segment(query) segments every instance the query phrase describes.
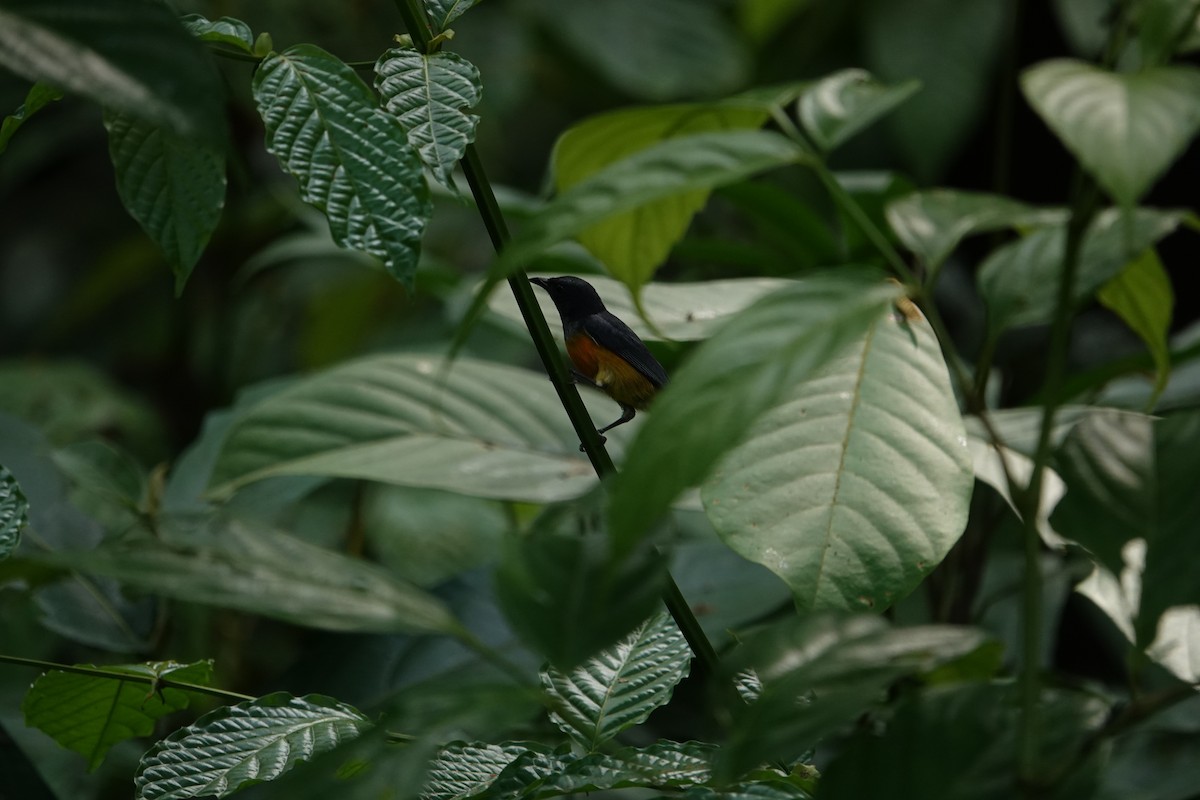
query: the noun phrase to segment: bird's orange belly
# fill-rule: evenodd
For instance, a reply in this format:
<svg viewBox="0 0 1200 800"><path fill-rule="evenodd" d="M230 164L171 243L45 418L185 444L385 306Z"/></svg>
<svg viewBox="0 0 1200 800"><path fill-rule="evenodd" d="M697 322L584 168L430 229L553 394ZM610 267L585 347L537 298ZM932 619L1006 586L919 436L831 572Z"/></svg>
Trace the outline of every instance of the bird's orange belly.
<svg viewBox="0 0 1200 800"><path fill-rule="evenodd" d="M576 335L567 342L568 354L576 370L619 403L641 410L648 406L656 391L656 387L635 368L611 351L598 345L588 335Z"/></svg>

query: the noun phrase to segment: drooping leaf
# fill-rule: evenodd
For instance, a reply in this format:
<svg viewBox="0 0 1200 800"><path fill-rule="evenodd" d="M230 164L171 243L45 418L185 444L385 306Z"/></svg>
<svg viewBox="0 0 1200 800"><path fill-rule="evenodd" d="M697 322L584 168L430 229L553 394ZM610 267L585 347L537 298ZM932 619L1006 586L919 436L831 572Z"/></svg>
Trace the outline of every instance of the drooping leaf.
<svg viewBox="0 0 1200 800"><path fill-rule="evenodd" d="M29 504L15 478L8 469L0 464L0 562L14 552L20 542L21 531L28 522Z"/></svg>
<svg viewBox="0 0 1200 800"><path fill-rule="evenodd" d="M409 143L417 149L424 163L442 184L453 189L452 172L474 138L478 117L466 112L479 102L482 92L479 73L473 64L453 52L443 51L425 55L410 47L389 49L376 62L375 83L386 109L398 118L407 134Z"/></svg>
<svg viewBox="0 0 1200 800"><path fill-rule="evenodd" d="M201 661L186 665L172 662L165 662L89 668L112 674L108 677L58 671L47 672L37 679L26 694L22 706L26 724L38 728L56 740L60 745L84 755L90 772L99 766L112 746L129 738L149 736L153 733L156 719L188 707L191 697L186 690L122 678L129 675L155 680L165 679L204 686L209 684L212 676L212 661Z"/></svg>
<svg viewBox="0 0 1200 800"><path fill-rule="evenodd" d="M433 31L435 35L445 31L451 23L482 0L424 0L425 9L433 25Z"/></svg>
<svg viewBox="0 0 1200 800"><path fill-rule="evenodd" d="M979 289L989 308L989 327L996 331L1012 327L1048 322L1054 311L1058 280L1065 254L1066 232L1061 226L1040 229L993 252L980 267L977 278ZM1074 297L1078 300L1089 298L1099 288L1121 272L1123 268L1161 238L1174 231L1183 219L1182 212L1137 208L1128 216L1114 208L1099 213L1085 235L1076 277Z"/></svg>
<svg viewBox="0 0 1200 800"><path fill-rule="evenodd" d="M0 64L32 81L41 82L88 97L102 106L124 112L153 124L167 127L182 137L220 143L225 135L223 104L219 75L199 42L189 35L166 5L148 0L0 0Z"/></svg>
<svg viewBox="0 0 1200 800"><path fill-rule="evenodd" d="M358 709L317 694L299 698L280 692L213 711L155 744L142 758L135 779L137 800L183 800L196 797L226 797L248 783L273 780L302 762L310 760L344 743L354 740L373 726Z"/></svg>
<svg viewBox="0 0 1200 800"><path fill-rule="evenodd" d="M640 300L642 309L657 330L650 328L640 317L629 294L619 282L611 278L590 275L585 278L599 293L608 310L624 321L644 340L656 340L663 336L675 341L696 341L708 338L723 322L755 301L790 284L789 280L770 278L749 278L718 280L690 283L650 283L643 288ZM489 299L490 308L512 322L521 323L522 318L511 293L494 292ZM535 292L546 319L554 319L558 313L546 292ZM552 332L561 339L561 327L552 325Z"/></svg>
<svg viewBox="0 0 1200 800"><path fill-rule="evenodd" d="M637 107L596 115L568 129L557 141L553 155L553 171L556 190L562 194L609 166L657 144L697 133L759 128L770 114L764 105L734 100L721 103ZM686 231L694 214L706 204L712 187L705 187L653 201L589 226L576 234L581 244L604 263L609 272L635 291L651 277Z"/></svg>
<svg viewBox="0 0 1200 800"><path fill-rule="evenodd" d="M741 179L762 171L798 162L805 156L798 146L777 133L754 130L723 130L698 133L666 140L611 163L570 188L548 204L527 222L504 250L492 272L493 282L551 245L577 235L599 222L657 201L682 197Z"/></svg>
<svg viewBox="0 0 1200 800"><path fill-rule="evenodd" d="M861 69L847 69L826 76L802 94L798 101L798 116L806 131L819 148L824 151L831 151L905 101L920 89L919 81L910 81L894 86L886 86Z"/></svg>
<svg viewBox="0 0 1200 800"><path fill-rule="evenodd" d="M567 673L550 665L541 672L542 684L551 700L550 719L574 741L587 751L593 752L624 729L643 722L655 709L669 701L675 685L687 675L692 655L685 639L672 619L665 612L659 612L616 645L598 653Z"/></svg>
<svg viewBox="0 0 1200 800"><path fill-rule="evenodd" d="M660 608L666 576L665 558L653 548L645 547L616 559L610 552L597 493L573 503L550 507L535 520L529 533L509 537L497 576L496 595L510 625L525 642L561 669L570 669L630 633Z"/></svg>
<svg viewBox="0 0 1200 800"><path fill-rule="evenodd" d="M1067 212L1057 209L1037 209L1004 196L955 190L936 189L912 193L889 204L886 210L887 219L892 229L908 249L921 257L932 267L940 265L966 236L1011 228L1036 227L1065 223Z"/></svg>
<svg viewBox="0 0 1200 800"><path fill-rule="evenodd" d="M745 557L768 567L790 584L800 609L883 609L905 595L944 558L965 527L973 479L965 431L937 340L925 319L907 321L895 314L879 316L857 340L830 363L792 387L783 402L757 421L739 446L722 459L702 488L706 513L724 542Z"/></svg>
<svg viewBox="0 0 1200 800"><path fill-rule="evenodd" d="M1023 72L1020 85L1029 103L1086 169L1121 205L1132 206L1182 153L1200 127L1200 69L1188 66L1156 67L1130 73L1109 72L1087 63L1068 59L1056 59L1040 63Z"/></svg>
<svg viewBox="0 0 1200 800"><path fill-rule="evenodd" d="M1157 374L1153 398L1157 399L1170 377L1170 358L1167 338L1173 314L1175 298L1170 279L1154 249L1148 248L1119 274L1099 289L1097 297L1100 303L1114 312L1144 341L1153 358Z"/></svg>
<svg viewBox="0 0 1200 800"><path fill-rule="evenodd" d="M255 37L249 25L242 21L233 17L223 16L215 20L210 20L199 14L185 14L179 20L191 34L201 41L223 44L247 54L254 53Z"/></svg>
<svg viewBox="0 0 1200 800"><path fill-rule="evenodd" d="M872 271L844 268L807 277L767 296L733 317L685 363L658 398L612 487L609 520L618 552L634 547L681 491L702 481L721 456L744 436L761 414L778 404L791 388L836 357L845 346L858 339L901 292Z"/></svg>
<svg viewBox="0 0 1200 800"><path fill-rule="evenodd" d="M126 114L108 112L104 121L108 131L110 155L116 174L118 191L124 206L164 253L176 277L176 294L180 294L191 271L203 252L220 218L226 190L225 159L223 151L185 140L168 130L139 120Z"/></svg>
<svg viewBox="0 0 1200 800"><path fill-rule="evenodd" d="M578 439L544 375L521 369L461 358L442 376L442 362L430 356L401 354L366 357L299 381L248 410L236 420L226 438L212 478L213 494L223 496L253 481L277 475L314 475L351 477L502 499L548 502L577 497L595 485L595 474L578 448ZM594 393L587 393L598 418L611 413L611 403Z"/></svg>
<svg viewBox="0 0 1200 800"><path fill-rule="evenodd" d="M417 265L420 241L431 207L419 156L409 144L400 121L378 107L372 92L345 63L314 45L303 44L267 56L256 71L253 82L254 96L267 130L267 149L277 156L283 168L298 179L303 199L326 213L334 240L343 247L361 250L381 259L391 275L410 284Z"/></svg>
<svg viewBox="0 0 1200 800"><path fill-rule="evenodd" d="M1008 482L1009 475L1019 487L1027 487L1033 470L1033 458L1004 446L998 447L990 443L985 436L970 436L969 441L976 479L992 487L1003 499L1017 517L1022 517ZM1054 530L1048 518L1067 489L1061 478L1052 468L1045 467L1042 479L1036 527L1046 546L1060 548L1066 543Z"/></svg>
<svg viewBox="0 0 1200 800"><path fill-rule="evenodd" d="M752 668L762 682L762 692L755 701L733 709L734 719L729 738L719 753L714 770L719 779L730 780L757 765L796 757L818 740L880 701L882 690L902 677L924 673L974 652L988 641L985 635L976 629L948 626L893 628L878 616L817 614L791 619L764 629L745 640L741 648L722 661L730 678Z"/></svg>
<svg viewBox="0 0 1200 800"><path fill-rule="evenodd" d="M407 583L399 581L375 565L312 545L259 524L219 517L211 520L161 520L158 538L128 539L106 543L95 550L67 551L37 555L39 561L115 578L123 583L166 596L275 617L299 625L333 630L432 633L456 633L460 627L441 601Z"/></svg>
<svg viewBox="0 0 1200 800"><path fill-rule="evenodd" d="M6 150L9 141L19 128L32 116L50 103L61 99L62 95L61 91L47 84L38 82L34 84L27 93L25 101L12 114L5 116L0 125L0 155Z"/></svg>

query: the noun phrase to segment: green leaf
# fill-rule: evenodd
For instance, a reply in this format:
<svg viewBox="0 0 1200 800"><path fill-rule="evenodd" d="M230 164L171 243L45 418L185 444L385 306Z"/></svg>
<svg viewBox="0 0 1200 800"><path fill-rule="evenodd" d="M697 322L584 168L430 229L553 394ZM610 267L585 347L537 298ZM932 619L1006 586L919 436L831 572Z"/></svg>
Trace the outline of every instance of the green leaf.
<svg viewBox="0 0 1200 800"><path fill-rule="evenodd" d="M621 283L611 278L589 275L585 277L596 289L609 311L624 321L644 340L698 341L708 338L727 319L764 296L791 285L790 280L771 278L740 278L689 283L652 283L645 286L639 299L646 318L654 324L654 330L644 322L630 296ZM489 299L489 307L507 320L523 326L522 317L511 293L494 292ZM535 292L544 316L553 320L558 313L546 292ZM561 339L561 326L552 326L553 334Z"/></svg>
<svg viewBox="0 0 1200 800"><path fill-rule="evenodd" d="M400 120L379 108L371 91L345 63L314 45L303 44L267 56L254 74L253 93L267 130L267 147L280 161L282 167L299 181L303 199L326 213L333 238L342 247L361 250L381 259L391 275L410 285L417 266L420 241L431 207L419 156L409 144Z"/></svg>
<svg viewBox="0 0 1200 800"><path fill-rule="evenodd" d="M871 270L843 268L807 277L768 295L729 320L713 337L696 350L657 399L647 422L642 426L612 487L609 519L617 553L633 548L681 491L702 481L723 454L742 439L760 415L777 405L797 383L825 365L865 331L900 294L900 289Z"/></svg>
<svg viewBox="0 0 1200 800"><path fill-rule="evenodd" d="M610 555L597 492L575 503L550 507L535 520L528 534L509 537L497 578L496 595L511 627L523 640L560 669L570 669L632 631L660 608L667 575L664 556L651 547L642 548L618 559Z"/></svg>
<svg viewBox="0 0 1200 800"><path fill-rule="evenodd" d="M421 793L422 800L459 800L480 795L492 784L506 767L519 757L532 752L547 755L549 750L544 745L522 742L507 742L501 745L478 742L451 742L440 749L436 757L430 764L426 781Z"/></svg>
<svg viewBox="0 0 1200 800"><path fill-rule="evenodd" d="M1167 63L1177 51L1181 50L1188 35L1197 26L1197 13L1200 9L1200 4L1195 0L1142 0L1131 8L1131 27L1136 30L1140 62L1144 67Z"/></svg>
<svg viewBox="0 0 1200 800"><path fill-rule="evenodd" d="M675 685L687 675L692 655L687 642L672 619L665 612L659 612L614 646L598 653L566 674L550 665L541 671L541 682L551 701L550 719L565 733L588 752L594 752L622 731L644 721L658 707L669 701Z"/></svg>
<svg viewBox="0 0 1200 800"><path fill-rule="evenodd" d="M888 223L904 245L933 268L939 266L967 236L1012 228L1037 227L1066 223L1066 213L1058 209L1037 209L1004 196L954 190L937 189L912 193L889 204L886 210Z"/></svg>
<svg viewBox="0 0 1200 800"><path fill-rule="evenodd" d="M736 10L739 26L749 39L760 45L765 44L785 27L789 21L811 5L811 0L743 0L736 5Z"/></svg>
<svg viewBox="0 0 1200 800"><path fill-rule="evenodd" d="M9 557L16 549L20 542L21 531L28 522L29 504L15 478L8 469L0 464L0 561Z"/></svg>
<svg viewBox="0 0 1200 800"><path fill-rule="evenodd" d="M254 54L255 37L249 25L239 19L223 16L216 20L210 20L199 14L187 14L180 17L180 21L191 34L201 41L227 45L246 54Z"/></svg>
<svg viewBox="0 0 1200 800"><path fill-rule="evenodd" d="M348 477L445 490L485 497L543 503L577 497L595 485L595 474L578 448L578 439L543 373L462 358L443 374L443 361L425 355L397 354L363 358L298 381L248 410L231 427L214 470L211 493L222 497L255 480L278 475L314 475ZM610 413L610 405L597 394L589 398L598 418Z"/></svg>
<svg viewBox="0 0 1200 800"><path fill-rule="evenodd" d="M31 686L22 704L26 724L40 729L60 744L83 755L91 772L99 766L112 746L129 738L151 736L154 732L155 720L188 707L192 696L185 690L167 686L149 685L144 681L130 681L121 676L131 675L158 680L163 679L207 686L212 678L212 661L201 661L186 665L173 662L162 662L104 667L84 666L100 672L109 673L110 677L55 671L45 673Z"/></svg>
<svg viewBox="0 0 1200 800"><path fill-rule="evenodd" d="M1040 229L993 252L980 267L977 278L980 291L988 306L990 326L994 332L1013 327L1049 322L1054 312L1058 280L1065 254L1066 232L1061 226ZM1107 209L1096 216L1084 239L1075 285L1076 301L1085 300L1158 240L1175 230L1184 218L1182 212L1140 208L1125 216L1118 209Z"/></svg>
<svg viewBox="0 0 1200 800"><path fill-rule="evenodd" d="M1016 501L1014 501L1008 479L1010 474L1018 486L1027 487L1033 471L1033 459L1028 455L1004 446L997 447L991 444L986 435L977 436L971 435L969 439L976 479L992 487L1020 520L1021 514ZM1043 474L1036 526L1040 536L1047 545L1059 549L1066 543L1053 529L1048 519L1067 489L1055 469L1045 467Z"/></svg>
<svg viewBox="0 0 1200 800"><path fill-rule="evenodd" d="M760 104L746 103L734 99L723 103L636 107L593 116L567 130L556 143L553 155L553 171L556 191L562 194L606 168L655 145L699 133L759 128L769 116L769 109ZM706 204L712 187L705 187L650 202L587 227L576 234L581 244L605 264L608 271L635 291L646 282L685 233L695 213Z"/></svg>
<svg viewBox="0 0 1200 800"><path fill-rule="evenodd" d="M57 89L47 84L38 82L34 84L27 94L24 102L12 114L5 117L0 125L0 155L6 150L9 141L19 128L32 116L50 103L61 99L62 93Z"/></svg>
<svg viewBox="0 0 1200 800"><path fill-rule="evenodd" d="M1081 61L1057 59L1040 63L1023 72L1020 85L1029 103L1086 169L1122 206L1132 206L1182 153L1200 127L1200 69L1188 66L1156 67L1132 73L1111 73Z"/></svg>
<svg viewBox="0 0 1200 800"><path fill-rule="evenodd" d="M150 123L167 127L182 137L220 143L225 139L223 99L219 75L200 43L189 35L165 4L140 0L0 0L0 64L32 81L44 83L85 96L107 108L127 113Z"/></svg>
<svg viewBox="0 0 1200 800"><path fill-rule="evenodd" d="M223 151L185 140L166 129L152 125L125 114L107 112L104 121L108 131L110 155L116 174L118 191L125 208L163 251L176 276L176 294L181 293L191 271L203 252L221 216L226 190L225 159Z"/></svg>
<svg viewBox="0 0 1200 800"><path fill-rule="evenodd" d="M722 661L731 677L752 668L762 681L763 689L757 700L734 709L733 727L714 767L717 779L730 780L759 764L795 758L821 738L881 701L883 690L897 679L926 672L970 654L988 641L979 630L950 626L891 627L877 616L816 614L775 624L746 639L741 648Z"/></svg>
<svg viewBox="0 0 1200 800"><path fill-rule="evenodd" d="M1155 401L1165 387L1170 375L1170 360L1168 338L1175 300L1170 280L1155 250L1151 247L1126 266L1124 270L1099 289L1097 298L1101 304L1116 313L1146 344L1154 360L1157 376L1151 403Z"/></svg>
<svg viewBox="0 0 1200 800"><path fill-rule="evenodd" d="M106 543L97 549L38 554L37 561L116 578L122 583L174 598L275 617L302 626L343 631L458 633L459 625L440 600L408 584L396 580L378 566L321 548L255 523L219 518L205 521L161 519L157 538L129 538Z"/></svg>
<svg viewBox="0 0 1200 800"><path fill-rule="evenodd" d="M798 116L805 130L822 151L831 151L908 99L920 89L920 82L911 80L896 86L886 86L862 69L845 69L827 76L805 91L798 101Z"/></svg>
<svg viewBox="0 0 1200 800"><path fill-rule="evenodd" d="M875 797L920 797L926 800L1007 800L1022 795L1017 759L1018 707L1013 686L968 683L934 688L907 698L887 723L883 733L858 734L824 771L820 784L821 799L846 800ZM1086 741L1105 720L1109 705L1094 694L1047 692L1041 700L1037 768L1058 778L1057 793L1048 785L1042 787L1045 797L1062 800L1092 796L1083 786L1094 784L1100 771L1097 764L1080 758L1084 784L1067 783L1060 770L1081 755Z"/></svg>
<svg viewBox="0 0 1200 800"><path fill-rule="evenodd" d="M481 0L424 0L425 8L433 26L433 33L437 35L445 31L450 23L462 15Z"/></svg>
<svg viewBox="0 0 1200 800"><path fill-rule="evenodd" d="M354 740L373 726L359 710L318 694L297 698L281 692L213 711L157 743L141 760L135 778L137 800L182 800L195 797L226 797L247 784L273 780L303 761L309 761L343 743Z"/></svg>
<svg viewBox="0 0 1200 800"><path fill-rule="evenodd" d="M724 130L698 133L662 141L609 164L559 195L528 221L505 249L492 270L492 281L497 280L554 244L581 233L597 223L656 201L683 197L742 179L758 172L799 162L805 155L798 146L777 133L754 130ZM626 282L632 286L640 285L646 277L630 275ZM674 214L688 204L682 203Z"/></svg>
<svg viewBox="0 0 1200 800"><path fill-rule="evenodd" d="M724 542L746 558L766 566L790 584L800 609L883 609L907 594L940 562L965 529L973 478L965 430L936 336L925 320L909 321L895 314L877 317L861 337L815 374L792 387L784 401L757 421L741 444L720 462L702 489L706 513Z"/></svg>
<svg viewBox="0 0 1200 800"><path fill-rule="evenodd" d="M444 51L426 55L412 48L394 48L382 53L375 66L375 84L386 109L397 117L405 130L410 144L417 149L423 161L440 183L453 190L452 172L474 138L478 117L465 112L479 102L482 92L479 73L473 64L455 53Z"/></svg>

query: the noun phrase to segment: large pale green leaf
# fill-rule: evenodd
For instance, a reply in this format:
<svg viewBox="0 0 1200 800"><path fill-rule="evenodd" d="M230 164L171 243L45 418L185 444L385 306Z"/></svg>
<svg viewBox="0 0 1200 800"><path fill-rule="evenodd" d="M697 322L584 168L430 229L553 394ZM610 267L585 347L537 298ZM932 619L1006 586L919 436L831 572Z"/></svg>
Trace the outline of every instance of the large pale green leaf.
<svg viewBox="0 0 1200 800"><path fill-rule="evenodd" d="M1195 492L1195 475L1200 474L1200 414L1185 411L1156 422L1147 417L1116 413L1091 415L1071 432L1057 459L1060 472L1069 489L1051 519L1057 531L1087 547L1112 575L1120 575L1126 563L1124 551L1130 542L1140 539L1145 541L1145 568L1136 620L1136 640L1142 647L1153 641L1160 617L1170 607L1200 603L1200 591L1191 568L1195 521L1200 515L1200 493Z"/></svg>
<svg viewBox="0 0 1200 800"><path fill-rule="evenodd" d="M529 220L504 250L493 273L506 274L551 245L581 233L597 223L656 201L680 197L739 180L755 173L800 161L805 156L800 147L777 133L757 130L725 130L698 133L662 141L609 164L559 195ZM644 280L644 276L636 281L626 281L636 286Z"/></svg>
<svg viewBox="0 0 1200 800"><path fill-rule="evenodd" d="M829 75L805 91L798 100L798 116L806 131L818 147L824 151L831 151L909 98L920 89L920 82L911 80L895 86L885 86L862 69L847 69Z"/></svg>
<svg viewBox="0 0 1200 800"><path fill-rule="evenodd" d="M32 81L44 83L85 96L105 106L170 129L187 138L221 142L225 134L222 92L218 73L200 44L186 31L166 5L146 0L0 0L0 64Z"/></svg>
<svg viewBox="0 0 1200 800"><path fill-rule="evenodd" d="M407 354L374 356L351 362L299 381L248 410L231 426L212 477L213 494L225 495L250 482L275 475L318 475L361 478L403 485L434 488L492 498L545 502L577 497L595 485L595 474L578 448L578 439L543 373L463 358L443 373L444 363L435 357ZM594 393L587 394L598 419L611 413L611 403Z"/></svg>
<svg viewBox="0 0 1200 800"><path fill-rule="evenodd" d="M529 533L509 537L496 582L496 595L511 627L524 641L561 669L570 669L624 637L661 608L661 599L667 575L664 556L653 547L644 547L619 559L610 556L599 490L577 502L550 507L535 520Z"/></svg>
<svg viewBox="0 0 1200 800"><path fill-rule="evenodd" d="M25 101L12 114L5 116L0 125L0 155L6 150L9 141L19 128L32 116L50 103L61 99L62 93L57 89L45 83L37 83L29 89Z"/></svg>
<svg viewBox="0 0 1200 800"><path fill-rule="evenodd" d="M653 101L664 101L687 97L725 96L742 85L749 73L750 59L719 4L692 0L594 0L572 4L566 14L561 0L529 0L522 7L535 13L546 28L573 50L574 54L625 94Z"/></svg>
<svg viewBox="0 0 1200 800"><path fill-rule="evenodd" d="M162 519L157 538L127 538L90 550L66 551L37 555L39 561L115 578L125 584L170 597L275 617L295 624L330 630L457 633L460 627L441 601L409 584L398 581L378 566L324 549L258 524L223 518L204 521Z"/></svg>
<svg viewBox="0 0 1200 800"><path fill-rule="evenodd" d="M789 280L772 278L748 278L719 280L691 283L650 283L643 288L640 301L645 317L653 323L656 329L652 329L641 319L629 293L620 282L610 278L590 275L585 279L596 288L608 310L623 320L644 340L654 340L664 337L674 341L695 341L707 338L729 317L770 293L790 285ZM489 299L490 308L515 323L523 325L522 316L510 292L494 292ZM556 319L557 311L547 292L535 292L543 314L548 319ZM561 327L553 326L554 335L561 339Z"/></svg>
<svg viewBox="0 0 1200 800"><path fill-rule="evenodd" d="M303 199L326 213L334 240L343 247L361 250L381 259L394 277L410 284L417 265L420 241L431 207L419 156L408 141L400 120L379 108L371 91L345 63L314 45L303 44L267 56L256 71L253 82L254 96L267 131L267 147L279 160L283 168L298 179Z"/></svg>
<svg viewBox="0 0 1200 800"><path fill-rule="evenodd" d="M1152 404L1164 388L1170 376L1170 361L1168 338L1175 300L1170 278L1153 248L1148 248L1119 274L1099 289L1097 297L1100 303L1118 315L1145 343L1153 358L1157 374Z"/></svg>
<svg viewBox="0 0 1200 800"><path fill-rule="evenodd" d="M254 34L248 24L236 18L224 16L216 20L210 20L199 14L187 14L180 18L181 24L194 36L201 41L223 44L247 54L253 53L255 42Z"/></svg>
<svg viewBox="0 0 1200 800"><path fill-rule="evenodd" d="M642 538L681 491L702 481L716 462L740 440L761 415L779 403L795 385L826 364L865 332L899 295L901 290L871 270L843 268L806 277L761 299L732 318L689 359L658 398L646 424L641 429L611 490L610 524L618 551L629 549Z"/></svg>
<svg viewBox="0 0 1200 800"><path fill-rule="evenodd" d="M1059 275L1065 254L1066 233L1063 227L1051 227L1038 230L993 252L980 267L977 280L989 311L989 326L996 331L1011 327L1048 322L1054 313ZM1184 217L1181 212L1139 208L1126 216L1116 209L1108 209L1098 214L1085 235L1076 277L1074 295L1077 300L1085 300L1161 238L1174 231Z"/></svg>
<svg viewBox="0 0 1200 800"><path fill-rule="evenodd" d="M770 114L763 104L743 103L735 99L724 103L668 105L623 109L594 116L568 129L559 139L553 153L553 170L556 190L562 194L612 164L662 142L703 132L759 128ZM577 234L580 243L604 263L609 272L636 291L654 272L688 228L692 218L706 203L712 188L705 187L650 202L587 227Z"/></svg>
<svg viewBox="0 0 1200 800"><path fill-rule="evenodd" d="M426 11L433 25L435 34L441 33L456 19L482 0L423 0Z"/></svg>
<svg viewBox="0 0 1200 800"><path fill-rule="evenodd" d="M303 761L309 761L343 743L356 739L373 725L358 709L317 694L298 698L281 692L213 711L160 741L143 756L135 776L137 800L182 800L195 797L226 797L248 783L274 780Z"/></svg>
<svg viewBox="0 0 1200 800"><path fill-rule="evenodd" d="M104 121L108 132L110 156L116 173L118 191L124 206L165 254L176 276L176 293L181 292L191 271L203 252L219 220L224 203L226 183L224 151L184 140L168 130L120 113L107 112Z"/></svg>
<svg viewBox="0 0 1200 800"><path fill-rule="evenodd" d="M591 753L626 728L641 723L658 707L668 702L676 684L687 675L692 655L685 639L672 619L665 612L660 612L614 646L598 653L567 673L550 666L541 672L542 684L551 701L550 719L574 741Z"/></svg>
<svg viewBox="0 0 1200 800"><path fill-rule="evenodd" d="M112 746L129 738L150 736L159 718L188 707L191 697L186 690L156 684L161 678L205 686L211 681L212 661L202 661L186 665L172 662L164 662L87 668L111 674L107 676L57 671L47 672L36 680L24 698L22 708L27 725L38 728L56 740L59 744L84 756L91 771L99 766ZM127 676L135 676L141 680L128 680Z"/></svg>
<svg viewBox="0 0 1200 800"><path fill-rule="evenodd" d="M720 462L702 489L706 512L724 542L745 557L765 565L790 584L800 608L883 609L904 596L943 559L965 527L973 477L965 430L937 339L924 319L910 321L891 313L877 317L860 338L826 366L791 388L786 401L763 416L751 429L743 442Z"/></svg>
<svg viewBox="0 0 1200 800"><path fill-rule="evenodd" d="M1066 222L1066 212L1058 209L1037 209L1004 196L947 189L937 189L912 193L890 203L886 210L888 223L904 245L933 268L939 266L966 236L1011 228L1036 227Z"/></svg>
<svg viewBox="0 0 1200 800"><path fill-rule="evenodd" d="M1132 206L1182 153L1200 126L1200 69L1191 66L1157 67L1131 73L1112 73L1080 61L1057 58L1028 68L1021 76L1021 87L1028 101L1083 166L1121 205Z"/></svg>
<svg viewBox="0 0 1200 800"><path fill-rule="evenodd" d="M20 541L21 531L28 522L29 505L16 479L8 469L0 464L0 560L4 560L15 551Z"/></svg>
<svg viewBox="0 0 1200 800"><path fill-rule="evenodd" d="M453 188L452 171L474 138L478 117L466 112L480 101L482 90L479 73L473 64L453 52L443 51L425 55L410 47L390 49L381 55L375 66L375 84L385 108L399 119L407 134L409 143L416 148L425 164L442 185Z"/></svg>
<svg viewBox="0 0 1200 800"><path fill-rule="evenodd" d="M883 689L902 677L924 673L974 652L987 642L986 636L976 629L948 626L893 628L878 616L819 614L790 619L765 629L747 639L742 647L722 662L731 677L752 668L764 685L758 698L733 710L734 724L714 766L718 778L730 779L757 765L778 759L791 760L825 736L880 701Z"/></svg>

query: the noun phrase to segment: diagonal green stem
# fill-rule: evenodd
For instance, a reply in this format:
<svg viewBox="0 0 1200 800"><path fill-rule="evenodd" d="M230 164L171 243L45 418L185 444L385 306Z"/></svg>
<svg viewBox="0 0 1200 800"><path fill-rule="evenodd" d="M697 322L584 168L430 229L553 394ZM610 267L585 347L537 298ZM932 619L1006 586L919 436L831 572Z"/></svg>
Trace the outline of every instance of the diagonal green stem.
<svg viewBox="0 0 1200 800"><path fill-rule="evenodd" d="M507 279L537 352L596 473L602 479L615 474L616 469L564 363L524 271L517 271ZM509 240L507 226L474 145L469 144L460 163L494 248L499 252ZM716 653L673 578L668 574L663 600L697 658L713 673L718 666ZM427 53L434 37L429 25L422 0L395 0L397 8L416 48Z"/></svg>
<svg viewBox="0 0 1200 800"><path fill-rule="evenodd" d="M129 673L118 673L100 668L61 664L23 657L0 654L0 663L6 663L49 671L57 671L84 675L106 679L117 679L132 683L140 683L152 686L171 688L217 697L228 702L241 702L257 699L252 696L208 686L173 680L169 678L157 678Z"/></svg>

